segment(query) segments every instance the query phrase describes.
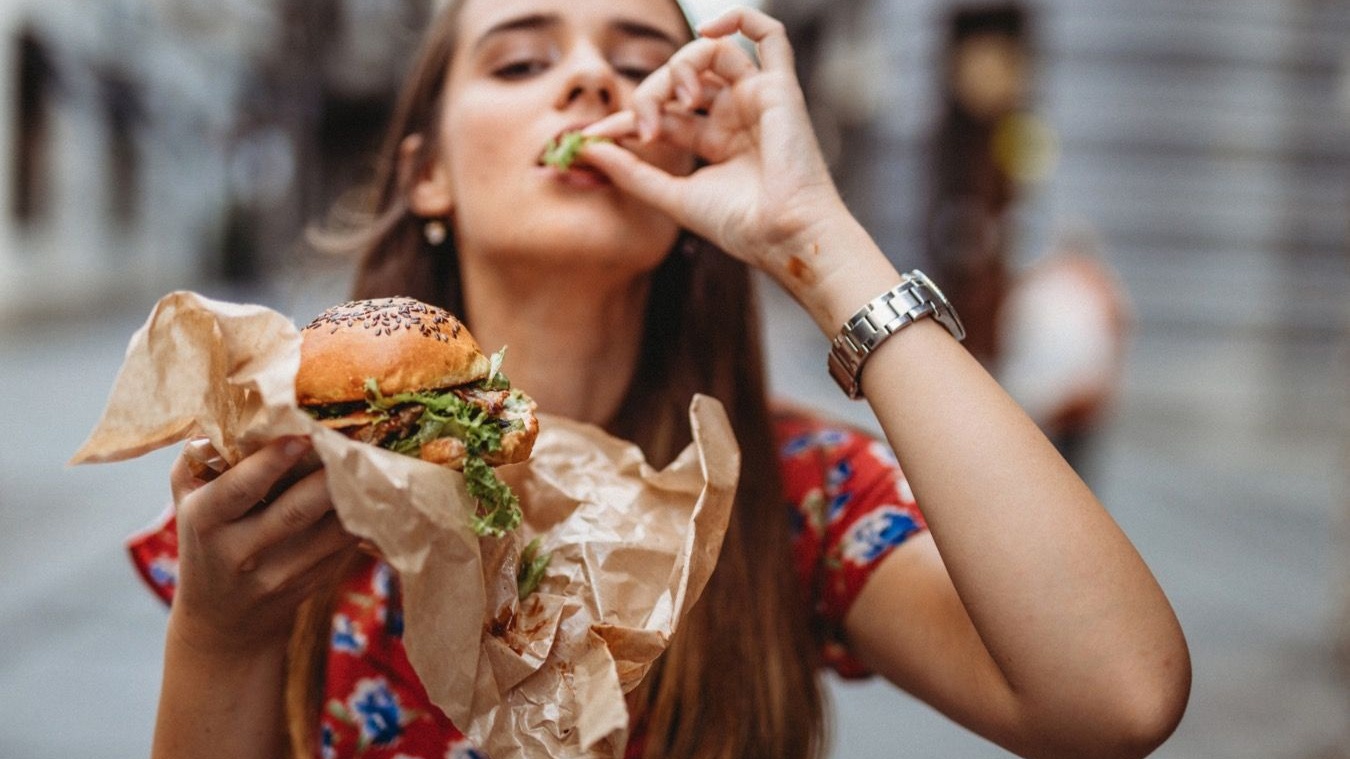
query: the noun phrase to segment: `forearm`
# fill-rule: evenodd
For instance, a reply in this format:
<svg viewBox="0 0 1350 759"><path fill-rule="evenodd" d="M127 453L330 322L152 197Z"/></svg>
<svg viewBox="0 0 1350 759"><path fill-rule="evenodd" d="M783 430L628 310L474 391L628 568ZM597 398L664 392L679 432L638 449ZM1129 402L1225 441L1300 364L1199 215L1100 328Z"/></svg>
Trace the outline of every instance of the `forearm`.
<svg viewBox="0 0 1350 759"><path fill-rule="evenodd" d="M285 670L285 641L261 651L227 653L200 649L189 642L171 616L166 642L164 672L152 752L154 759L189 757L196 759L262 759L286 756L283 693Z"/></svg>
<svg viewBox="0 0 1350 759"><path fill-rule="evenodd" d="M934 321L923 320L891 337L870 357L862 376L862 389L905 470L955 588L985 648L1007 682L1024 720L1042 727L1090 729L1094 716L1129 726L1156 725L1170 716L1139 712L1168 711L1183 703L1189 668L1185 645L1171 608L1145 564L1115 522L1029 418L969 354ZM858 307L900 279L869 239L862 239L856 227L845 225L839 237L820 239L827 289L805 289L797 294L829 335ZM833 255L856 257L856 266L830 265ZM831 249L832 239L844 240L851 250Z"/></svg>
<svg viewBox="0 0 1350 759"><path fill-rule="evenodd" d="M1148 713L1176 703L1177 688L1188 668L1185 645L1171 608L1144 562L1115 522L1035 426L970 356L936 324L924 322L900 334L875 355L863 375L863 388L901 462L955 587L979 635L1029 720L1062 727L1069 718L1088 730L1092 724L1155 724L1168 716Z"/></svg>

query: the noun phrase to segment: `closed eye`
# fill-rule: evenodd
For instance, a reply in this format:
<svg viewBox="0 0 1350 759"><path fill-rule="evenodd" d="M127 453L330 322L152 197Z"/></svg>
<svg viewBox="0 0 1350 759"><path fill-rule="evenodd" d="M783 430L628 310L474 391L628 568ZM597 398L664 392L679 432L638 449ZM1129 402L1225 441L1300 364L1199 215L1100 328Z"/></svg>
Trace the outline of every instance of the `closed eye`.
<svg viewBox="0 0 1350 759"><path fill-rule="evenodd" d="M493 76L506 80L515 80L527 78L543 72L548 68L549 62L542 59L529 59L511 62L493 69Z"/></svg>
<svg viewBox="0 0 1350 759"><path fill-rule="evenodd" d="M636 83L642 81L655 70L645 67L621 66L616 66L615 69L618 74Z"/></svg>

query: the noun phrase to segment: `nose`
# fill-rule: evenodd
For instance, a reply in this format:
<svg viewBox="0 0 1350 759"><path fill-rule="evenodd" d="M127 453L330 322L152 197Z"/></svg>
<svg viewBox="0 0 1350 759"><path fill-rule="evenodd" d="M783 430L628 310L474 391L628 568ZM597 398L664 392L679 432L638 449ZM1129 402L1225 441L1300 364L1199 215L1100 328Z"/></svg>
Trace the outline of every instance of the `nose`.
<svg viewBox="0 0 1350 759"><path fill-rule="evenodd" d="M617 73L606 58L596 49L588 45L581 45L572 51L568 74L557 104L560 110L582 105L598 106L606 113L618 110L619 89Z"/></svg>

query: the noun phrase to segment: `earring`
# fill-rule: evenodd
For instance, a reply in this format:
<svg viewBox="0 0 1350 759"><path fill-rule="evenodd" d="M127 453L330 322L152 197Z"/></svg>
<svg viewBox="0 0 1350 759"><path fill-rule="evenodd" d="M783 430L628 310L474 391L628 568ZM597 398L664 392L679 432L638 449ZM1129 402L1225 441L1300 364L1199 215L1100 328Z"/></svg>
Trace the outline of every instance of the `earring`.
<svg viewBox="0 0 1350 759"><path fill-rule="evenodd" d="M432 246L439 246L445 242L448 236L448 231L444 222L438 219L431 219L426 222L423 229L425 240Z"/></svg>

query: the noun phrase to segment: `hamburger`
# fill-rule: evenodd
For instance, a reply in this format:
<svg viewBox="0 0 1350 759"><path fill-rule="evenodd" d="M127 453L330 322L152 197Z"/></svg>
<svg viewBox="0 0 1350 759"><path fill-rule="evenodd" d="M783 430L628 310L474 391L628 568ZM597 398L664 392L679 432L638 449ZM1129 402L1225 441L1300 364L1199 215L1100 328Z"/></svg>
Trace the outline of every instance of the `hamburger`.
<svg viewBox="0 0 1350 759"><path fill-rule="evenodd" d="M354 301L328 309L302 330L301 360L295 383L298 404L323 425L348 437L463 472L469 494L479 502L471 523L478 534L502 535L519 526L521 515L517 498L496 474L493 467L527 460L538 432L535 401L512 387L500 368L505 349L488 358L464 325L449 312L411 298L399 297Z"/></svg>

